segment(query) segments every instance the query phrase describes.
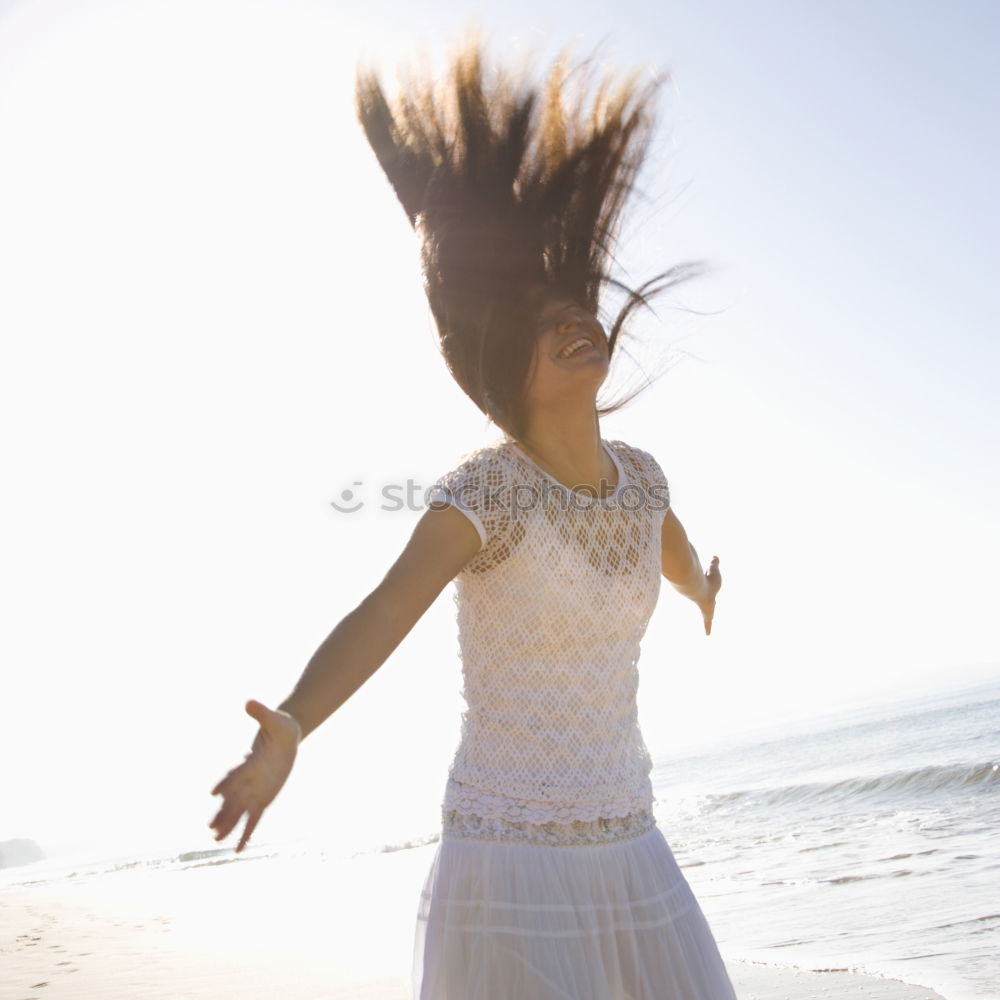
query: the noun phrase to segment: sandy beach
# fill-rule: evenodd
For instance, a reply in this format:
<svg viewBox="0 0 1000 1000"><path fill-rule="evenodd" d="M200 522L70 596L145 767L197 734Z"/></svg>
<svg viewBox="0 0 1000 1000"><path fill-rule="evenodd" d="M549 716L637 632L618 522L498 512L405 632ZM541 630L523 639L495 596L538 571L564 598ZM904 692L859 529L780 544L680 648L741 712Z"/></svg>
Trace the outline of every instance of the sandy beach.
<svg viewBox="0 0 1000 1000"><path fill-rule="evenodd" d="M410 966L416 902L435 848L432 843L412 850L328 860L262 857L229 864L224 855L182 870L130 871L10 889L0 894L0 996L5 1000L94 1000L240 997L244 1000L347 1000L411 1000ZM809 998L876 998L880 1000L943 1000L938 993L918 985L840 971L815 972L743 961L722 949L740 1000L805 1000Z"/></svg>

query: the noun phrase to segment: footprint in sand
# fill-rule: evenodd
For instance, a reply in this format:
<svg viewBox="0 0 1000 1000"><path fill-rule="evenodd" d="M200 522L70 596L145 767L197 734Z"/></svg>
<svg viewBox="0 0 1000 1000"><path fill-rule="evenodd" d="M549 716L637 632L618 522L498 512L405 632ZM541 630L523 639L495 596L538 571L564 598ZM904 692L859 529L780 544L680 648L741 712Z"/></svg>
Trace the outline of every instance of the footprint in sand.
<svg viewBox="0 0 1000 1000"><path fill-rule="evenodd" d="M37 989L49 985L47 981L43 981L32 985L30 988Z"/></svg>

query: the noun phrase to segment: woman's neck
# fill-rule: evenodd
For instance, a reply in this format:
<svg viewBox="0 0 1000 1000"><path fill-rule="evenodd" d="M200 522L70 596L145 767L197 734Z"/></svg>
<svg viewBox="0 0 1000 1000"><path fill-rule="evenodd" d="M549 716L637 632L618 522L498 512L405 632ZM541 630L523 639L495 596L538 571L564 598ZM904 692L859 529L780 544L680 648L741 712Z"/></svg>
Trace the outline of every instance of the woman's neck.
<svg viewBox="0 0 1000 1000"><path fill-rule="evenodd" d="M572 487L591 486L599 496L616 483L617 471L612 460L604 449L596 411L580 414L563 414L556 418L550 417L530 423L522 436L515 441L538 465L563 484Z"/></svg>

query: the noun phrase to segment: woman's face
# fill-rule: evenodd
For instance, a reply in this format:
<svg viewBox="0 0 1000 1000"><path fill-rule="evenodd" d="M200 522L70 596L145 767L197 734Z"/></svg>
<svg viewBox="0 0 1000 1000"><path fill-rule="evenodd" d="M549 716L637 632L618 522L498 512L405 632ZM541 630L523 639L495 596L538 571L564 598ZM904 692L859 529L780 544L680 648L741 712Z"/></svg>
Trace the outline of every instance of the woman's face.
<svg viewBox="0 0 1000 1000"><path fill-rule="evenodd" d="M584 399L592 401L608 373L610 357L607 338L602 326L595 316L562 294L551 294L545 298L536 314L534 354L526 383L525 398L527 403L550 406L564 400Z"/></svg>

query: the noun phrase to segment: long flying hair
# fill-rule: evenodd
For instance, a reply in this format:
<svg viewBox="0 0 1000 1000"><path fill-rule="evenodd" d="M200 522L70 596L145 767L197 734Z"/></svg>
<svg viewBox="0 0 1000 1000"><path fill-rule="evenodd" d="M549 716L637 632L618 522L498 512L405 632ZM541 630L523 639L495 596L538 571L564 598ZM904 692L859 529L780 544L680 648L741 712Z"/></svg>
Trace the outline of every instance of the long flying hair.
<svg viewBox="0 0 1000 1000"><path fill-rule="evenodd" d="M624 293L624 302L607 331L611 358L631 316L653 296L697 273L698 264L680 264L634 288L613 275L615 246L623 216L652 137L659 80L640 81L638 74L594 80L590 64L558 57L541 82L497 68L487 73L481 43L474 39L460 46L443 81L412 75L397 97L390 102L374 70L358 69L355 108L368 141L419 238L425 290L448 369L464 391L492 421L518 439L524 430L522 394L533 354L536 316L549 295L561 293L597 316L604 291L610 286ZM645 386L598 410L599 415L617 410L641 391Z"/></svg>

